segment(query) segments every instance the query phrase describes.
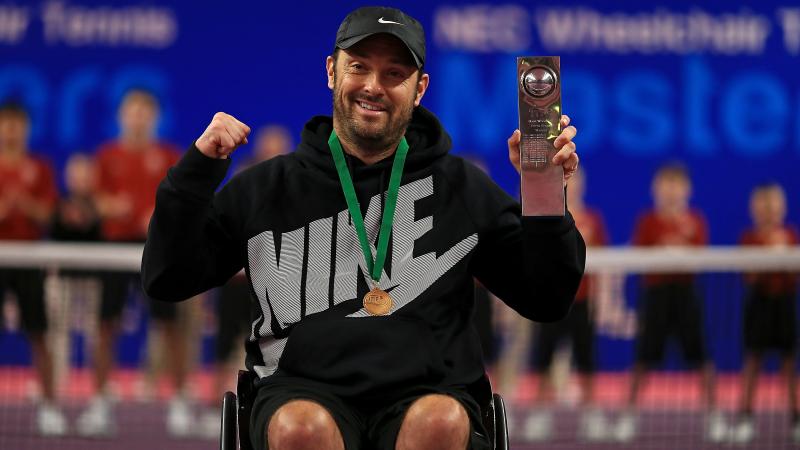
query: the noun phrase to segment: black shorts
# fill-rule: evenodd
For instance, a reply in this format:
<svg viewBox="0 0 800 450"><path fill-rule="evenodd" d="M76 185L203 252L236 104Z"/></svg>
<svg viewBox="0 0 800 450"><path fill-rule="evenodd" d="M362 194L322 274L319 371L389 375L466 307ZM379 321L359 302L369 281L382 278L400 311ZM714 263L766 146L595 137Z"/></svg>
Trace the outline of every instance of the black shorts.
<svg viewBox="0 0 800 450"><path fill-rule="evenodd" d="M594 326L590 316L588 300L574 303L567 317L557 322L539 324L534 343L533 360L534 369L540 373L549 370L556 349L560 341L568 336L571 340L573 352L572 352L576 368L579 373L589 374L593 373L595 366L594 343Z"/></svg>
<svg viewBox="0 0 800 450"><path fill-rule="evenodd" d="M14 293L17 301L20 314L22 328L25 332L36 334L45 332L48 326L44 298L44 284L45 276L43 270L33 269L5 269L0 269L0 304L2 303L3 297L9 291Z"/></svg>
<svg viewBox="0 0 800 450"><path fill-rule="evenodd" d="M255 450L267 450L266 431L270 419L281 406L293 400L303 399L312 401L323 406L333 417L341 433L346 450L393 450L406 411L416 399L429 394L444 394L453 397L463 405L471 421L470 446L471 450L487 450L492 447L481 421L478 405L467 392L454 388L432 387L415 387L401 393L393 392L383 401L364 404L349 402L329 392L323 385L301 378L279 375L271 376L258 390L251 413L250 428L251 441Z"/></svg>
<svg viewBox="0 0 800 450"><path fill-rule="evenodd" d="M251 323L250 316L250 309L251 305L249 284L246 278L237 277L231 279L220 289L216 304L217 320L217 336L215 348L215 362L223 362L228 360L236 347L243 345L242 341L237 342L237 338L242 337L249 332Z"/></svg>
<svg viewBox="0 0 800 450"><path fill-rule="evenodd" d="M702 307L701 302L691 285L676 283L648 287L644 290L639 307L639 316L637 336L636 362L654 366L663 360L666 341L671 335L677 337L685 360L691 367L697 367L707 361L707 353L704 345Z"/></svg>
<svg viewBox="0 0 800 450"><path fill-rule="evenodd" d="M745 349L749 352L759 353L769 350L776 350L787 356L793 354L797 347L797 328L796 295L792 294L775 296L767 295L752 290L747 296L744 303L743 328Z"/></svg>
<svg viewBox="0 0 800 450"><path fill-rule="evenodd" d="M146 296L141 287L141 279L139 273L117 272L101 272L100 277L102 285L102 296L100 308L100 316L102 320L115 320L120 318L126 302L132 292L140 297L147 299L149 310L151 317L158 320L173 321L177 319L177 307L175 303L155 300Z"/></svg>

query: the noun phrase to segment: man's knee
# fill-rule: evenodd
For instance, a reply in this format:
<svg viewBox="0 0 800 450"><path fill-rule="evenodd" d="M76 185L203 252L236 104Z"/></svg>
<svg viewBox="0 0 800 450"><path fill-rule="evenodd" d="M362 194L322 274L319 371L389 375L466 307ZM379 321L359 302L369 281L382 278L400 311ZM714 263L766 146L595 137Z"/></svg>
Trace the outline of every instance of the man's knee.
<svg viewBox="0 0 800 450"><path fill-rule="evenodd" d="M406 414L399 433L397 449L416 448L421 449L430 448L445 449L466 448L470 430L469 416L461 403L449 396L436 394L424 396L413 403Z"/></svg>
<svg viewBox="0 0 800 450"><path fill-rule="evenodd" d="M279 408L273 415L268 423L266 433L269 450L335 449L343 449L343 442L339 429L330 413L322 406L317 403L306 400L295 400L287 403Z"/></svg>

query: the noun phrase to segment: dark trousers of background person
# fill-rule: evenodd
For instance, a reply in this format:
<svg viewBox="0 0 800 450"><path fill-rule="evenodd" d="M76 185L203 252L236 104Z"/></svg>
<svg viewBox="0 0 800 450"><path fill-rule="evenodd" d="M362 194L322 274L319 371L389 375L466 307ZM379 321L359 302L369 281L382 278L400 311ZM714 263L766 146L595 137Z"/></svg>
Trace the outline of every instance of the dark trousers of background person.
<svg viewBox="0 0 800 450"><path fill-rule="evenodd" d="M138 273L118 272L101 272L99 276L102 284L102 294L100 308L100 329L98 341L94 353L95 379L95 385L99 393L104 393L115 357L114 350L120 320L125 304L131 293L135 293L137 297L146 299L149 313L153 325L160 327L164 334L165 343L170 345L170 351L169 364L175 365L170 370L175 387L179 388L185 385L188 370L186 361L187 347L184 339L174 325L177 318L177 307L174 303L164 302L147 298L141 288L141 280Z"/></svg>
<svg viewBox="0 0 800 450"><path fill-rule="evenodd" d="M572 345L572 356L578 373L585 375L591 375L594 371L595 366L594 347L594 324L590 317L589 302L585 300L574 303L567 317L557 322L539 324L534 342L533 359L533 367L539 373L544 374L550 369L553 357L559 344L568 338Z"/></svg>
<svg viewBox="0 0 800 450"><path fill-rule="evenodd" d="M44 271L37 269L10 269L2 268L0 272L0 305L8 292L13 293L16 299L20 316L21 327L30 342L33 363L38 376L43 397L52 403L55 399L52 358L46 343L45 334L48 324L44 296L44 285L45 275Z"/></svg>

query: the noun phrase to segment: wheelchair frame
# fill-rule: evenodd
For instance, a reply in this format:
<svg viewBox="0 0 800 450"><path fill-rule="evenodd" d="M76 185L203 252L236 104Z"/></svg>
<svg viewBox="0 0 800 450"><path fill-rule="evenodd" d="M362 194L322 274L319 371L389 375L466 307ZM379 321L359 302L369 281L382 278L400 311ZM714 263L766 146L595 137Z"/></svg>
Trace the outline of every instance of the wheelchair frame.
<svg viewBox="0 0 800 450"><path fill-rule="evenodd" d="M256 389L255 385L256 377L254 373L246 370L239 370L237 385L237 395L229 391L223 395L220 443L220 450L254 450L250 441L249 424ZM480 379L468 386L467 392L479 403L482 421L495 450L509 450L505 405L502 397L496 393L492 393L491 387L488 377L484 375Z"/></svg>

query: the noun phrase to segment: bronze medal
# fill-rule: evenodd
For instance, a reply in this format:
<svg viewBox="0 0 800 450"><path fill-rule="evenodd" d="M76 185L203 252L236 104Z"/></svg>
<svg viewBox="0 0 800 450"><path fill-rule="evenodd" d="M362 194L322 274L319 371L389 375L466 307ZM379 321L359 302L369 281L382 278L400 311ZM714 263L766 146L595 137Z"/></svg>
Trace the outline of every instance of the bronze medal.
<svg viewBox="0 0 800 450"><path fill-rule="evenodd" d="M393 301L388 293L376 287L374 288L365 295L363 301L364 308L372 315L378 316L381 315L386 315L390 312L393 305Z"/></svg>
<svg viewBox="0 0 800 450"><path fill-rule="evenodd" d="M379 289L378 284L382 277L384 264L387 256L389 237L392 231L392 224L395 212L403 168L409 147L405 137L401 138L394 156L386 199L381 220L378 241L373 259L370 243L368 239L362 213L340 142L335 130L332 130L328 142L350 215L363 254L366 271L373 287L363 298L363 305L369 314L376 316L388 315L392 310L393 302L390 296L386 291Z"/></svg>

